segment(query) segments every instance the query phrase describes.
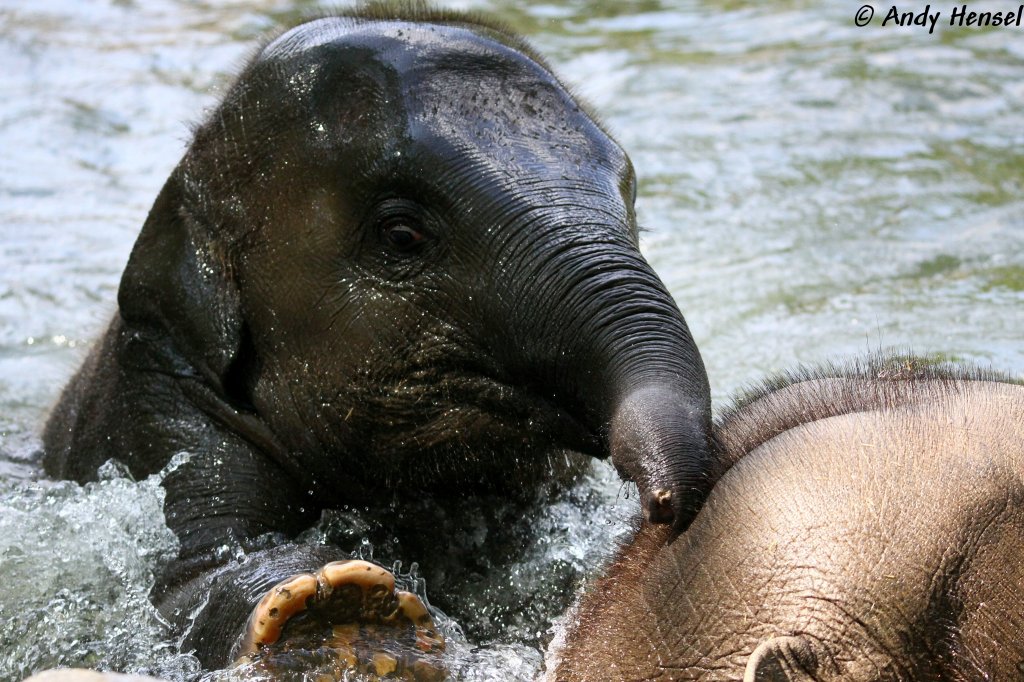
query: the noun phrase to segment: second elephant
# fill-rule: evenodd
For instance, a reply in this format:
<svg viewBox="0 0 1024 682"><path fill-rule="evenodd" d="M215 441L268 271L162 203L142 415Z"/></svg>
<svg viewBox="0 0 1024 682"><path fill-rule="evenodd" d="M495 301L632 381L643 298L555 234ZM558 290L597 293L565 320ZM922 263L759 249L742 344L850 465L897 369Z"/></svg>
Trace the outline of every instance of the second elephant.
<svg viewBox="0 0 1024 682"><path fill-rule="evenodd" d="M691 527L677 538L662 528L644 525L575 608L563 640L549 655L548 681L612 680L951 680L1020 679L1024 662L1024 386L972 372L934 370L911 360L891 359L866 366L805 375L750 397L719 425L724 474Z"/></svg>

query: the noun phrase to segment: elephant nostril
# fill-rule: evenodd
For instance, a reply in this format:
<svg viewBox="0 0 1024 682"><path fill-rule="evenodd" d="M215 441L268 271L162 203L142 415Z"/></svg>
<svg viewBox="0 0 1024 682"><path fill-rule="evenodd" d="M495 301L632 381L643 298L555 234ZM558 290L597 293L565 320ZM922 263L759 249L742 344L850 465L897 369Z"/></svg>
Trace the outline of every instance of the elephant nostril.
<svg viewBox="0 0 1024 682"><path fill-rule="evenodd" d="M643 506L646 516L651 523L660 523L669 524L674 522L675 514L672 505L672 501L673 495L671 491L663 488L659 488L648 492L644 495Z"/></svg>

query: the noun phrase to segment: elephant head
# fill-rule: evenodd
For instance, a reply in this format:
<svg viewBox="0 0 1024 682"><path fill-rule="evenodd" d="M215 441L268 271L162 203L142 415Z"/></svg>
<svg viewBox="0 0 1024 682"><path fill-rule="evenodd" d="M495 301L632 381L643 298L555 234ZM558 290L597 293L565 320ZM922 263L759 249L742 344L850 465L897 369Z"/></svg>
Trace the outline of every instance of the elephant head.
<svg viewBox="0 0 1024 682"><path fill-rule="evenodd" d="M627 155L527 46L503 30L442 13L404 18L370 13L315 20L286 32L261 50L195 133L194 141L162 190L130 258L119 292L120 318L146 349L136 361L164 374L200 379L213 394L205 408L272 457L323 503L357 500L394 489L448 491L513 487L550 475L553 454L565 449L610 458L623 476L638 484L650 517L683 526L699 506L708 487L709 389L701 358L677 305L640 253L634 209L637 182Z"/></svg>

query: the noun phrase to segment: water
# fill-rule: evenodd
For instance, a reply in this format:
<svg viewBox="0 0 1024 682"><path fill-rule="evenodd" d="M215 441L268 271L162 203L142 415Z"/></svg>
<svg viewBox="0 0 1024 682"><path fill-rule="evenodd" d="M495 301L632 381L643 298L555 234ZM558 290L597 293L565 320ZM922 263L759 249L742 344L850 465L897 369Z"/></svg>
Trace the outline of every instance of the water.
<svg viewBox="0 0 1024 682"><path fill-rule="evenodd" d="M193 658L176 655L167 626L147 598L155 570L174 557L179 546L175 535L159 520L164 498L158 475L137 484L119 475L109 466L99 481L82 487L65 481L3 486L0 501L0 563L3 579L0 583L0 676L10 680L33 669L76 663L179 677L194 675L199 670Z"/></svg>
<svg viewBox="0 0 1024 682"><path fill-rule="evenodd" d="M444 3L486 11L526 34L596 108L632 157L640 178L639 212L647 255L679 301L705 357L716 401L766 374L792 365L893 346L1024 373L1024 191L1024 29L885 28L853 25L858 3L773 0L757 3L697 1L508 2ZM37 481L38 430L46 410L113 309L118 278L146 211L189 138L188 122L200 120L262 33L317 7L316 3L250 0L244 2L0 0L0 62L4 95L0 102L0 585L0 680L17 679L38 666L73 663L189 677L192 663L171 653L166 634L145 598L153 571L173 545L159 518L159 486L113 478L85 488ZM536 620L558 594L602 556L633 507L606 469L597 468L595 477L558 501L522 540L528 548L505 586L478 584L481 612L493 607L504 638L481 650L457 641L455 669L466 679L528 679L539 662ZM337 532L346 523L329 517L313 535ZM1017 3L987 2L978 10L1016 9ZM373 544L379 560L397 553L380 542Z"/></svg>

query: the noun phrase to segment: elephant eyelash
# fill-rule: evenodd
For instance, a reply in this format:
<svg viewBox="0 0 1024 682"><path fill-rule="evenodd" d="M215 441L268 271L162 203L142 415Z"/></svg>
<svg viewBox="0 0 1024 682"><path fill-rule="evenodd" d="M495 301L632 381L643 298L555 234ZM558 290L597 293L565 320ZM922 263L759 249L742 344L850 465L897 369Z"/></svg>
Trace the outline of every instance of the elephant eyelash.
<svg viewBox="0 0 1024 682"><path fill-rule="evenodd" d="M398 216L381 221L378 228L380 241L388 251L403 257L415 256L423 252L434 240L434 236L430 229L419 218L408 216Z"/></svg>
<svg viewBox="0 0 1024 682"><path fill-rule="evenodd" d="M409 200L397 198L390 198L381 202L375 210L372 220L380 243L390 252L404 256L410 256L419 253L435 238L424 219L424 209L417 203Z"/></svg>

